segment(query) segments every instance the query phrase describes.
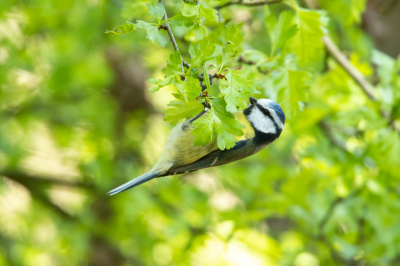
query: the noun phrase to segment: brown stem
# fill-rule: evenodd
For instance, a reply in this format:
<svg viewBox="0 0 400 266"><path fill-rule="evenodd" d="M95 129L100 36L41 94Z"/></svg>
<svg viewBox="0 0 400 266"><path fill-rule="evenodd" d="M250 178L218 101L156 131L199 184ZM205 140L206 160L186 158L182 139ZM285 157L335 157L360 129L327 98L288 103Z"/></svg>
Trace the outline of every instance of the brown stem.
<svg viewBox="0 0 400 266"><path fill-rule="evenodd" d="M358 84L366 95L373 101L378 101L377 97L374 94L372 85L368 82L360 71L351 64L351 63L335 44L329 36L321 37L326 48L333 57L345 70Z"/></svg>
<svg viewBox="0 0 400 266"><path fill-rule="evenodd" d="M171 41L174 48L174 50L179 52L179 49L176 41L170 26L169 23L167 23L160 28L165 29L166 29L170 38ZM184 72L184 67L188 68L191 66L183 60L182 55L181 57L182 65L181 70L183 74ZM167 18L167 14L165 10L164 16L164 20L167 21L168 17ZM160 3L163 3L163 0L159 0Z"/></svg>

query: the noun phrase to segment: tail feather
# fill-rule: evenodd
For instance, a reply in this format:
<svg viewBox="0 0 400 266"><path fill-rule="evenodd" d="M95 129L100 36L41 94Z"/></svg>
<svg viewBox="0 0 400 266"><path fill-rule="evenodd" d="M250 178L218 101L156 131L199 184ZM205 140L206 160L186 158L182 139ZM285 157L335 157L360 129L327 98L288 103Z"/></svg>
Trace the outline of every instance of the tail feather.
<svg viewBox="0 0 400 266"><path fill-rule="evenodd" d="M134 187L144 183L156 177L158 177L158 173L150 172L147 173L142 175L120 186L106 193L111 196L119 193Z"/></svg>

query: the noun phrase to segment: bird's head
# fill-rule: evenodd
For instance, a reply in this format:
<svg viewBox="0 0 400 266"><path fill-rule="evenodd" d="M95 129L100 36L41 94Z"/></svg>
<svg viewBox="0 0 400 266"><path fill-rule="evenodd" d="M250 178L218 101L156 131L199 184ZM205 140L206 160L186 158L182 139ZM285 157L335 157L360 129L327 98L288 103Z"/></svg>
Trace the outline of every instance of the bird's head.
<svg viewBox="0 0 400 266"><path fill-rule="evenodd" d="M252 123L254 129L262 133L269 134L275 134L279 136L284 127L285 119L285 115L280 105L273 101L268 99L261 99L257 100L256 98L250 97L250 101L251 105L244 110L244 114L246 115L248 120Z"/></svg>

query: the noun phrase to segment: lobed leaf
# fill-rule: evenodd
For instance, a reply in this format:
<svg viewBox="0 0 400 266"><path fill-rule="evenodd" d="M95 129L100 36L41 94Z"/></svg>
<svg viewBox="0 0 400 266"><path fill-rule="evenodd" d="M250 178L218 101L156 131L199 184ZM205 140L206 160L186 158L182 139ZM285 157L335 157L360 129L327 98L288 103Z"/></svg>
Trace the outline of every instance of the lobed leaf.
<svg viewBox="0 0 400 266"><path fill-rule="evenodd" d="M207 114L194 121L193 124L194 130L192 131L192 135L197 137L194 140L194 144L197 146L201 146L206 144L211 141L214 140L217 135L223 132L223 126L221 121L216 114L214 109L212 107L207 113Z"/></svg>
<svg viewBox="0 0 400 266"><path fill-rule="evenodd" d="M192 31L197 40L201 40L205 37L208 37L208 33L207 29L203 26L199 24L197 24L192 27Z"/></svg>
<svg viewBox="0 0 400 266"><path fill-rule="evenodd" d="M187 78L186 76L186 80L182 81L180 79L176 79L175 84L181 94L185 100L186 101L191 98L195 98L198 97L201 91L201 87L198 79L192 78L188 76Z"/></svg>
<svg viewBox="0 0 400 266"><path fill-rule="evenodd" d="M296 21L298 28L298 30L291 42L291 46L298 59L298 65L305 65L317 62L321 60L321 56L324 51L324 46L321 38L323 37L326 30L327 18L325 12L319 11L313 11L301 8L297 8Z"/></svg>
<svg viewBox="0 0 400 266"><path fill-rule="evenodd" d="M137 27L134 23L130 23L128 20L127 23L123 24L112 30L108 30L104 33L108 34L121 35L133 32L134 31L138 28Z"/></svg>
<svg viewBox="0 0 400 266"><path fill-rule="evenodd" d="M178 94L174 94L175 98L177 98L177 101L171 101L168 105L170 108L167 109L163 112L167 115L164 117L164 121L169 121L172 125L176 124L181 120L183 119L192 117L198 114L203 109L203 105L194 98L189 98L187 101L183 100L182 96Z"/></svg>
<svg viewBox="0 0 400 266"><path fill-rule="evenodd" d="M181 8L181 12L183 16L188 17L195 17L197 18L200 14L200 8L201 4L196 5L192 5L184 2L182 7Z"/></svg>
<svg viewBox="0 0 400 266"><path fill-rule="evenodd" d="M182 74L182 61L181 56L179 52L180 51L175 51L174 53L170 55L170 59L171 60L167 61L167 66L170 71L175 74Z"/></svg>
<svg viewBox="0 0 400 266"><path fill-rule="evenodd" d="M299 110L300 106L300 102L306 100L306 90L309 86L310 74L305 71L293 70L288 68L284 68L280 74L275 78L273 82L274 86L278 89L278 102L282 102L282 107L285 111L288 117L292 116Z"/></svg>
<svg viewBox="0 0 400 266"><path fill-rule="evenodd" d="M169 85L173 82L176 77L176 75L172 75L167 77L163 80L155 79L150 79L147 81L153 84L157 86L150 87L149 89L151 92L155 92L164 87Z"/></svg>
<svg viewBox="0 0 400 266"><path fill-rule="evenodd" d="M294 21L294 14L287 11L282 11L279 16L279 20L277 21L274 13L272 13L266 17L265 21L271 41L271 56L273 56L278 48L283 48L288 42L297 32L297 26Z"/></svg>
<svg viewBox="0 0 400 266"><path fill-rule="evenodd" d="M139 20L138 20L136 24L137 27L140 28L145 29L147 32L147 38L151 40L152 42L164 47L169 44L168 43L167 40L163 37L159 31L158 27L157 25L153 25L143 21Z"/></svg>
<svg viewBox="0 0 400 266"><path fill-rule="evenodd" d="M257 81L253 79L249 80L241 76L233 71L226 75L228 85L225 87L224 82L220 82L220 91L224 94L224 98L227 104L226 109L229 112L233 113L238 111L238 106L243 106L244 102L243 99L247 100L248 97L255 93L259 93L256 88L259 85Z"/></svg>
<svg viewBox="0 0 400 266"><path fill-rule="evenodd" d="M207 40L204 40L194 45L190 45L189 49L189 53L191 56L191 66L194 67L198 67L202 66L205 62L212 59L211 56L214 53L215 49L215 44L211 43Z"/></svg>
<svg viewBox="0 0 400 266"><path fill-rule="evenodd" d="M207 8L201 4L193 5L187 3L183 3L183 5L181 8L181 12L183 16L188 17L192 17L197 20L204 18L209 21L217 23L219 22L217 11L215 9Z"/></svg>
<svg viewBox="0 0 400 266"><path fill-rule="evenodd" d="M172 26L181 26L190 27L194 25L195 18L189 17L185 17L180 13L176 15L170 18L169 17L168 23Z"/></svg>
<svg viewBox="0 0 400 266"><path fill-rule="evenodd" d="M241 28L242 24L240 24L236 25L224 26L221 32L221 38L223 46L224 46L223 51L223 55L225 59L229 60L237 55L239 51L239 46L243 40L243 38L244 34L242 33Z"/></svg>
<svg viewBox="0 0 400 266"><path fill-rule="evenodd" d="M154 0L150 3L148 3L146 4L148 9L149 9L150 14L157 19L160 24L161 19L162 20L165 13L165 8L163 4L155 0Z"/></svg>

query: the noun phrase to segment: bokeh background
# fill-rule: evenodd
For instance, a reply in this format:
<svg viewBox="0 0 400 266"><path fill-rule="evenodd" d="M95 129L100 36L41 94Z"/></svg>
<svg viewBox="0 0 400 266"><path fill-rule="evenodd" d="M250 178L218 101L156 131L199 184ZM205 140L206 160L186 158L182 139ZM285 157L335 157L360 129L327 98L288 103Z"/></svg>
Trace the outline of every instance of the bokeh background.
<svg viewBox="0 0 400 266"><path fill-rule="evenodd" d="M161 78L172 47L162 48L147 40L144 32L139 31L122 36L106 35L105 31L130 20L150 18L144 1L98 0L73 1L31 0L2 0L0 6L0 265L88 265L92 266L145 265L289 265L301 266L352 265L400 265L400 168L399 93L400 45L400 2L395 0L341 0L299 1L300 6L321 8L327 11L331 36L343 52L373 86L380 102L376 103L365 96L358 85L326 52L321 55L324 63L315 71L308 93L307 106L289 119L281 137L267 149L249 158L227 165L184 175L160 178L113 197L106 196L107 191L149 170L163 149L170 126L164 121L162 112L171 98L172 87L153 94L148 93L148 78ZM264 21L266 10L264 6L251 8L235 5L221 10L221 15L235 23L243 23L244 36L243 50L256 49L268 55L270 44ZM192 36L182 27L175 27L174 32L184 58ZM169 15L179 12L180 1L167 0L166 7ZM252 71L256 68L239 59L235 64L243 65L244 71ZM254 77L269 85L267 75L258 72ZM289 7L276 3L270 10L280 11ZM271 87L265 85L263 95L272 97ZM207 2L211 7L221 3Z"/></svg>

